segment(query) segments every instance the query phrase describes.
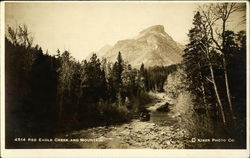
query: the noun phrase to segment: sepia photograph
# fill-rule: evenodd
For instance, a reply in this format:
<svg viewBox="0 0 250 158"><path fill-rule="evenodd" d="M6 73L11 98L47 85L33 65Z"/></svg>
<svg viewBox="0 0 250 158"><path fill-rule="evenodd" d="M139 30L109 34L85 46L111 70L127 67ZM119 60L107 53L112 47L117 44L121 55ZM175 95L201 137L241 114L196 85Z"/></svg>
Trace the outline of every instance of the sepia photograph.
<svg viewBox="0 0 250 158"><path fill-rule="evenodd" d="M33 2L24 1L22 2L8 1L1 3L1 46L1 87L1 117L2 149L8 150L13 149L151 149L155 151L162 151L174 149L240 149L247 152L248 140L247 91L248 31L248 1L181 1L177 2L163 1L91 1L65 2L61 1Z"/></svg>

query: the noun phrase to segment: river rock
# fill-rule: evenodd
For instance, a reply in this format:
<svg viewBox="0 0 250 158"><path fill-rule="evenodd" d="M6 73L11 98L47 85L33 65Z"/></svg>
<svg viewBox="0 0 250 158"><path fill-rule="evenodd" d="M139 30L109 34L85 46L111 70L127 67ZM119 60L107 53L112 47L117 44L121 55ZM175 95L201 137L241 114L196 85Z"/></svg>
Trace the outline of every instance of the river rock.
<svg viewBox="0 0 250 158"><path fill-rule="evenodd" d="M156 110L162 112L169 112L170 111L169 106L170 104L168 102L163 105L157 108Z"/></svg>
<svg viewBox="0 0 250 158"><path fill-rule="evenodd" d="M161 132L160 135L165 135L166 133L165 132Z"/></svg>
<svg viewBox="0 0 250 158"><path fill-rule="evenodd" d="M171 144L170 141L164 141L164 143L162 144L166 145L170 145Z"/></svg>

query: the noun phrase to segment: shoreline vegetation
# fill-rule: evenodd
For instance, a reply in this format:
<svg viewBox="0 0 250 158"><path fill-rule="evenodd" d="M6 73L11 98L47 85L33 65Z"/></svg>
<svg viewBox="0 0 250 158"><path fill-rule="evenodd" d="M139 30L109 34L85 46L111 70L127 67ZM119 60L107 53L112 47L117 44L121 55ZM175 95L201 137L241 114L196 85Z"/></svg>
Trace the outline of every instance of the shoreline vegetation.
<svg viewBox="0 0 250 158"><path fill-rule="evenodd" d="M214 148L227 149L246 149L246 31L235 32L227 29L228 19L234 12L240 11L241 7L234 3L222 3L214 5L207 5L198 9L193 18L193 25L188 34L189 42L185 47L183 54L183 59L181 63L167 66L158 66L146 67L142 62L139 69L135 69L122 58L122 52L117 52L117 62L111 63L104 59L99 59L95 53L89 60L78 61L71 56L69 51L62 51L58 49L56 55L50 55L37 45L33 45L33 38L25 24L15 28L8 26L8 33L5 39L5 87L6 145L6 149L25 148L142 148L165 149L209 149ZM69 139L71 136L76 142L64 142L59 144L49 140L55 138ZM97 143L89 142L77 142L79 138L88 139L99 139L103 141ZM214 33L218 26L222 27L221 33L216 31L217 37ZM38 138L42 139L46 142L36 143Z"/></svg>

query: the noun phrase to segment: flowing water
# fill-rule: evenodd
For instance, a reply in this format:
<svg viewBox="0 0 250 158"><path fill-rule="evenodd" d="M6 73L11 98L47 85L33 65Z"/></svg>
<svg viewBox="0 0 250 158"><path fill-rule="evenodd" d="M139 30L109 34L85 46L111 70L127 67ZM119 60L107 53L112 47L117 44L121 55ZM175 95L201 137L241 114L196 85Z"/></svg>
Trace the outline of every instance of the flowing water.
<svg viewBox="0 0 250 158"><path fill-rule="evenodd" d="M177 123L177 121L175 117L173 116L175 116L172 110L171 111L171 108L169 112L167 112L151 111L150 114L150 118L149 122L154 123L164 123L167 127L167 125L171 125Z"/></svg>

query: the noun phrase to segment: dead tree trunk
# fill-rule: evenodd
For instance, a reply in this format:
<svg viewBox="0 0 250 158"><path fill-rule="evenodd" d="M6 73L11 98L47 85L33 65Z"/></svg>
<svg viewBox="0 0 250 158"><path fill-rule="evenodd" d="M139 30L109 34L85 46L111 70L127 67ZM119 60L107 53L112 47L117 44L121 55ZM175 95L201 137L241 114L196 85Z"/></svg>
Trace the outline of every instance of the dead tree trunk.
<svg viewBox="0 0 250 158"><path fill-rule="evenodd" d="M233 121L235 121L236 118L234 114L233 109L231 98L231 95L229 87L228 75L226 65L227 65L226 60L224 54L223 57L223 65L224 73L225 83L227 95L227 97L229 105L230 111Z"/></svg>
<svg viewBox="0 0 250 158"><path fill-rule="evenodd" d="M226 125L226 122L224 110L221 100L218 90L218 86L217 86L214 74L213 66L212 66L209 49L207 42L205 45L204 43L205 50L203 50L208 60L209 68L211 76L211 80L209 80L213 85L217 101L218 105L219 105L222 117L223 124Z"/></svg>
<svg viewBox="0 0 250 158"><path fill-rule="evenodd" d="M224 111L222 103L219 95L217 85L214 77L214 73L211 62L209 60L209 67L211 75L212 81L212 82L214 89L216 95L217 101L219 105L222 117L223 123L225 126L226 124L226 123Z"/></svg>

